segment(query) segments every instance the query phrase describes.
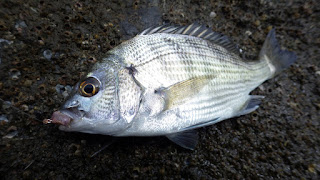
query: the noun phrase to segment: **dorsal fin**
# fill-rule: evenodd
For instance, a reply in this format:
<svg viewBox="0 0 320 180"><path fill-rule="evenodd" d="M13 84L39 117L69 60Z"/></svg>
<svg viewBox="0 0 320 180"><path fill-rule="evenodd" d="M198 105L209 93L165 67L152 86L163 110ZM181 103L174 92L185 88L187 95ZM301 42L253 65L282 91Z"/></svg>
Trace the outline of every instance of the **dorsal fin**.
<svg viewBox="0 0 320 180"><path fill-rule="evenodd" d="M217 44L234 53L239 55L240 53L239 48L226 36L216 32L212 31L211 28L207 28L206 26L198 24L199 23L193 23L193 24L186 26L179 26L171 25L167 24L159 26L154 26L147 29L140 33L139 35L146 35L158 33L177 34L187 35L201 38L207 40L211 41L212 43Z"/></svg>

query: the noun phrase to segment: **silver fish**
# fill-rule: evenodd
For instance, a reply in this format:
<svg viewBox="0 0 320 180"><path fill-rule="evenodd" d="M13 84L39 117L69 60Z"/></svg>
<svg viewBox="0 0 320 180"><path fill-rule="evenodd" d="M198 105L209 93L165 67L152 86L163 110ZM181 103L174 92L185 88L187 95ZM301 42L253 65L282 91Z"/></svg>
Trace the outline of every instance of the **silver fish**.
<svg viewBox="0 0 320 180"><path fill-rule="evenodd" d="M201 25L193 24L188 26L172 26L166 25L150 28L133 38L121 44L107 53L106 57L96 64L86 78L75 85L72 93L60 110L53 113L51 119L46 119L43 123L51 123L60 124L60 130L117 136L165 136L182 147L194 149L197 143L197 134L192 130L201 127L211 125L226 119L250 113L258 108L263 96L249 95L251 91L265 81L273 77L292 64L296 59L296 55L292 52L280 49L276 39L274 29L269 32L259 55L259 60L253 61L244 60L240 58L238 49L228 38Z"/></svg>

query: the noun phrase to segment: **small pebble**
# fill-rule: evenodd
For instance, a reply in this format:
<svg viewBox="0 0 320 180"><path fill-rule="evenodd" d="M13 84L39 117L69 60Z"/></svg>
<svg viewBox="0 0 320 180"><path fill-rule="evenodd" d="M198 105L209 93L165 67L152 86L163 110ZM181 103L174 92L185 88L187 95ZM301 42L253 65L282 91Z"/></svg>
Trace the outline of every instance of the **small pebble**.
<svg viewBox="0 0 320 180"><path fill-rule="evenodd" d="M211 14L209 16L212 18L214 18L218 15L213 11L209 13Z"/></svg>
<svg viewBox="0 0 320 180"><path fill-rule="evenodd" d="M316 173L315 166L314 164L310 164L308 167L308 171L312 173Z"/></svg>
<svg viewBox="0 0 320 180"><path fill-rule="evenodd" d="M96 63L97 61L95 57L90 57L88 60L89 63Z"/></svg>
<svg viewBox="0 0 320 180"><path fill-rule="evenodd" d="M77 149L74 154L74 155L79 156L81 155L82 151L78 149Z"/></svg>
<svg viewBox="0 0 320 180"><path fill-rule="evenodd" d="M10 104L13 104L9 101L4 101L3 105L2 106L2 107L4 110L9 108L13 105Z"/></svg>
<svg viewBox="0 0 320 180"><path fill-rule="evenodd" d="M72 91L72 87L70 85L64 86L60 84L57 84L55 88L57 93L63 95L66 99L67 95L68 97L71 91Z"/></svg>
<svg viewBox="0 0 320 180"><path fill-rule="evenodd" d="M13 43L13 41L5 40L7 39L1 39L0 37L0 49L1 47L2 42L4 44L8 44L9 45Z"/></svg>
<svg viewBox="0 0 320 180"><path fill-rule="evenodd" d="M68 91L64 91L62 94L64 98L68 97L69 95Z"/></svg>
<svg viewBox="0 0 320 180"><path fill-rule="evenodd" d="M273 29L273 26L269 25L267 28L267 30L268 32Z"/></svg>
<svg viewBox="0 0 320 180"><path fill-rule="evenodd" d="M50 60L52 58L52 54L53 55L51 50L46 50L44 51L43 52L43 56L48 60Z"/></svg>
<svg viewBox="0 0 320 180"><path fill-rule="evenodd" d="M0 125L2 125L8 123L9 121L6 115L2 114L1 116L0 114Z"/></svg>
<svg viewBox="0 0 320 180"><path fill-rule="evenodd" d="M29 108L26 104L22 104L24 105L21 105L21 109L26 112L27 110L28 112Z"/></svg>
<svg viewBox="0 0 320 180"><path fill-rule="evenodd" d="M21 34L26 27L27 29L27 26L25 22L26 21L18 20L15 25L15 29Z"/></svg>
<svg viewBox="0 0 320 180"><path fill-rule="evenodd" d="M89 41L87 40L83 41L82 40L82 45L86 46L89 45Z"/></svg>
<svg viewBox="0 0 320 180"><path fill-rule="evenodd" d="M12 132L11 132L1 138L5 139L12 139L14 137L18 135L18 131L14 131Z"/></svg>
<svg viewBox="0 0 320 180"><path fill-rule="evenodd" d="M65 90L64 86L60 84L57 84L55 87L56 91L58 94L62 94Z"/></svg>
<svg viewBox="0 0 320 180"><path fill-rule="evenodd" d="M38 13L38 12L35 8L31 7L30 8L34 13Z"/></svg>
<svg viewBox="0 0 320 180"><path fill-rule="evenodd" d="M14 68L12 69L10 69L10 73L9 73L12 80L14 80L14 81L19 79L19 77L21 74L19 70Z"/></svg>
<svg viewBox="0 0 320 180"><path fill-rule="evenodd" d="M52 56L57 59L63 56L64 55L58 52L57 52Z"/></svg>
<svg viewBox="0 0 320 180"><path fill-rule="evenodd" d="M7 130L7 132L17 131L17 127L15 126L10 126Z"/></svg>
<svg viewBox="0 0 320 180"><path fill-rule="evenodd" d="M245 32L246 35L251 36L252 34L252 32L248 30Z"/></svg>
<svg viewBox="0 0 320 180"><path fill-rule="evenodd" d="M15 27L16 29L21 28L26 28L27 26L25 22L26 21L18 20L15 25Z"/></svg>
<svg viewBox="0 0 320 180"><path fill-rule="evenodd" d="M24 86L31 86L32 84L32 80L27 79L26 81L25 79Z"/></svg>
<svg viewBox="0 0 320 180"><path fill-rule="evenodd" d="M266 90L264 89L266 88L262 85L258 86L258 88L262 91Z"/></svg>
<svg viewBox="0 0 320 180"><path fill-rule="evenodd" d="M72 86L68 85L65 86L67 92L68 92L69 95L72 90Z"/></svg>
<svg viewBox="0 0 320 180"><path fill-rule="evenodd" d="M253 23L257 26L260 26L261 22L258 20L257 20Z"/></svg>

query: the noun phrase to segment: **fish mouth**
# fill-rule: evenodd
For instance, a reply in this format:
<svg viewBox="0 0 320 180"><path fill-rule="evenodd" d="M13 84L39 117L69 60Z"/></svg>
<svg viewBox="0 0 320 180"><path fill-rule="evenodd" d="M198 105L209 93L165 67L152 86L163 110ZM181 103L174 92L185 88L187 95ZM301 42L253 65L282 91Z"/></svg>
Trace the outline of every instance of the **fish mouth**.
<svg viewBox="0 0 320 180"><path fill-rule="evenodd" d="M55 111L52 115L50 119L47 119L43 120L43 123L46 124L56 124L64 126L69 127L71 123L75 120L80 119L84 116L84 113L80 111L75 109L76 108L70 108L68 109L64 109L57 111Z"/></svg>

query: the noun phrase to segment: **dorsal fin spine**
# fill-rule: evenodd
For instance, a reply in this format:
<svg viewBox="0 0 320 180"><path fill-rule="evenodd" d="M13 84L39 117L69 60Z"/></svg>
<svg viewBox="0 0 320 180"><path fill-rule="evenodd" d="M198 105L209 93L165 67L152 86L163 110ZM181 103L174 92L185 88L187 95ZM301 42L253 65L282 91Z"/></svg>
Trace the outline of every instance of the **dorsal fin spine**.
<svg viewBox="0 0 320 180"><path fill-rule="evenodd" d="M203 31L196 37L200 37L199 38L203 35L209 30L207 29Z"/></svg>
<svg viewBox="0 0 320 180"><path fill-rule="evenodd" d="M239 55L240 54L239 50L235 44L231 41L230 42L229 38L219 33L215 32L203 25L199 25L198 23L194 23L187 26L175 26L166 24L164 25L158 26L154 26L147 29L140 33L139 35L147 35L159 33L175 34L179 34L192 36L207 40L215 44L219 45L232 52Z"/></svg>

